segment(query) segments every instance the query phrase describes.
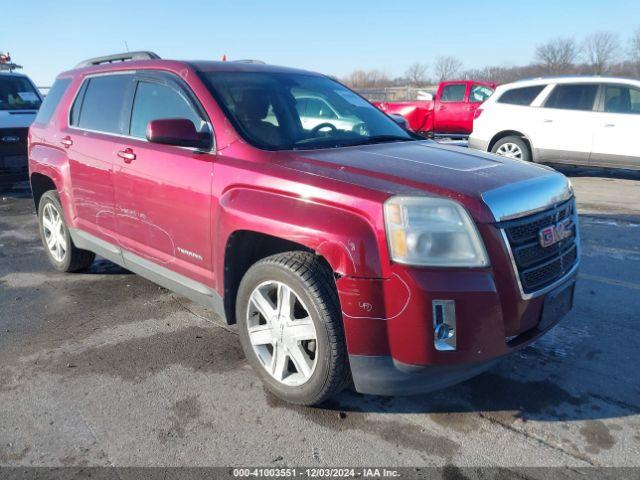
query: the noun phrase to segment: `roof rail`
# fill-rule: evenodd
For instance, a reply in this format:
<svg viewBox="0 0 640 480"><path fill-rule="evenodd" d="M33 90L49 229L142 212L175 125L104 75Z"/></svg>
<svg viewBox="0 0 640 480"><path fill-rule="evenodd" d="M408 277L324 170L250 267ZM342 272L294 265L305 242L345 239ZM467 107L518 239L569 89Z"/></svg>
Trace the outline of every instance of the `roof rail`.
<svg viewBox="0 0 640 480"><path fill-rule="evenodd" d="M161 57L155 53L150 51L136 51L132 52L128 52L92 58L85 60L76 65L76 68L98 65L108 63L121 62L133 60L160 59Z"/></svg>
<svg viewBox="0 0 640 480"><path fill-rule="evenodd" d="M237 60L233 60L232 62L238 63L255 64L260 64L264 65L267 63L263 61L255 59L241 59Z"/></svg>

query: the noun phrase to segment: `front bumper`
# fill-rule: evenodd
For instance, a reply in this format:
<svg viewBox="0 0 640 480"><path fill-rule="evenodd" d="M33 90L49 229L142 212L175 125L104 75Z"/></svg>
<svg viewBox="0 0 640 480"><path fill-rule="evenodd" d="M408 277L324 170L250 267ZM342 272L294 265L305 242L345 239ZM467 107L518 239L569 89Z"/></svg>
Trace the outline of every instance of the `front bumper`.
<svg viewBox="0 0 640 480"><path fill-rule="evenodd" d="M387 280L340 278L337 283L341 302L351 370L355 389L361 393L385 395L408 395L425 393L459 383L492 367L499 359L525 347L544 334L561 320L561 315L552 322L544 321L543 308L547 297L575 283L576 272L571 272L552 292L529 299L522 298L513 275L510 265L495 263L492 270L478 271L428 271L423 269L397 268L392 278ZM432 302L443 299L455 301L457 344L455 351L443 351L435 349L432 316Z"/></svg>
<svg viewBox="0 0 640 480"><path fill-rule="evenodd" d="M487 370L497 363L497 359L487 361L475 364L461 365L440 365L418 366L405 364L395 361L391 356L371 356L349 355L349 361L355 389L359 392L364 394L397 396L422 394L447 387L462 382Z"/></svg>

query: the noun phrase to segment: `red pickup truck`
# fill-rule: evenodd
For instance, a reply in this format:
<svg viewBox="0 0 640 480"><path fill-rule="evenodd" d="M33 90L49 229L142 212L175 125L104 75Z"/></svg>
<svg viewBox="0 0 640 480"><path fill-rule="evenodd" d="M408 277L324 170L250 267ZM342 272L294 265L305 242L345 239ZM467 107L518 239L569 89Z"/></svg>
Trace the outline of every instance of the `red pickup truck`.
<svg viewBox="0 0 640 480"><path fill-rule="evenodd" d="M423 136L445 136L457 138L468 136L472 131L475 112L481 103L491 96L496 87L496 83L477 81L468 81L448 81L440 83L434 98L430 100L424 100L393 102L373 102L376 106L386 113L400 115L406 119L410 129Z"/></svg>
<svg viewBox="0 0 640 480"><path fill-rule="evenodd" d="M352 382L358 392L380 394L417 394L456 383L489 368L498 358L521 349L553 327L571 308L579 254L577 215L571 185L563 175L544 166L438 144L408 132L353 91L326 76L288 68L235 62L193 62L162 60L150 52L134 52L85 61L74 70L59 74L28 133L30 179L46 256L55 270L69 272L83 270L99 255L206 306L229 323L237 323L240 341L249 362L273 394L297 404L319 404Z"/></svg>

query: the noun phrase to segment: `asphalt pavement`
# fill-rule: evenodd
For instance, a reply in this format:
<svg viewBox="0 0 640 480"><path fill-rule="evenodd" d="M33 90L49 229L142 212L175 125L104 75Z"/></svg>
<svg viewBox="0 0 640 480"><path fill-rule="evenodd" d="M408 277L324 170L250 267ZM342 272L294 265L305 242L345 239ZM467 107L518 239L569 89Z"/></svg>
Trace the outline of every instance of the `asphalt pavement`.
<svg viewBox="0 0 640 480"><path fill-rule="evenodd" d="M578 199L582 239L582 264L573 312L544 338L485 373L460 385L420 397L390 398L345 393L320 408L293 407L270 396L244 360L235 328L227 327L208 310L103 260L98 260L86 273L60 274L49 268L37 231L37 223L27 185L0 193L0 465L80 466L84 465L367 466L640 466L640 174L568 169Z"/></svg>

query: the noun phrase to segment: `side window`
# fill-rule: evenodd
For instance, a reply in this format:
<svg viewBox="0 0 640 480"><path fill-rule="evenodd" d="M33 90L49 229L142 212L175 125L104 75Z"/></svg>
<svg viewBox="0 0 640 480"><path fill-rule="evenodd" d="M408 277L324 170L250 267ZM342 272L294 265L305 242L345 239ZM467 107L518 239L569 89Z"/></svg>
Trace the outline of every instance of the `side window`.
<svg viewBox="0 0 640 480"><path fill-rule="evenodd" d="M497 101L497 103L526 106L530 105L546 86L547 85L538 85L536 86L510 89L504 92Z"/></svg>
<svg viewBox="0 0 640 480"><path fill-rule="evenodd" d="M625 113L640 114L640 90L629 87L616 85L606 85L604 95L604 111L611 113Z"/></svg>
<svg viewBox="0 0 640 480"><path fill-rule="evenodd" d="M67 78L63 79L57 79L49 91L42 104L34 121L34 123L44 124L48 124L52 117L63 95L71 82L71 79Z"/></svg>
<svg viewBox="0 0 640 480"><path fill-rule="evenodd" d="M131 81L131 75L111 75L89 78L83 98L78 97L75 102L82 101L76 125L81 128L103 132L121 134L123 133L123 126L122 115L127 89ZM74 103L74 112L76 107Z"/></svg>
<svg viewBox="0 0 640 480"><path fill-rule="evenodd" d="M545 103L545 108L553 108L571 110L589 111L593 110L594 104L598 89L598 85L594 84L561 84L556 86Z"/></svg>
<svg viewBox="0 0 640 480"><path fill-rule="evenodd" d="M493 94L494 90L489 87L480 85L472 85L470 92L469 98L469 102L476 103L482 103Z"/></svg>
<svg viewBox="0 0 640 480"><path fill-rule="evenodd" d="M465 94L466 90L466 84L450 84L452 85L447 85L443 88L441 96L441 102L460 102L464 101Z"/></svg>
<svg viewBox="0 0 640 480"><path fill-rule="evenodd" d="M130 135L139 138L146 138L146 130L149 122L157 119L184 118L192 121L197 130L201 131L206 123L195 110L184 94L167 85L153 82L141 81L137 85L131 117Z"/></svg>

